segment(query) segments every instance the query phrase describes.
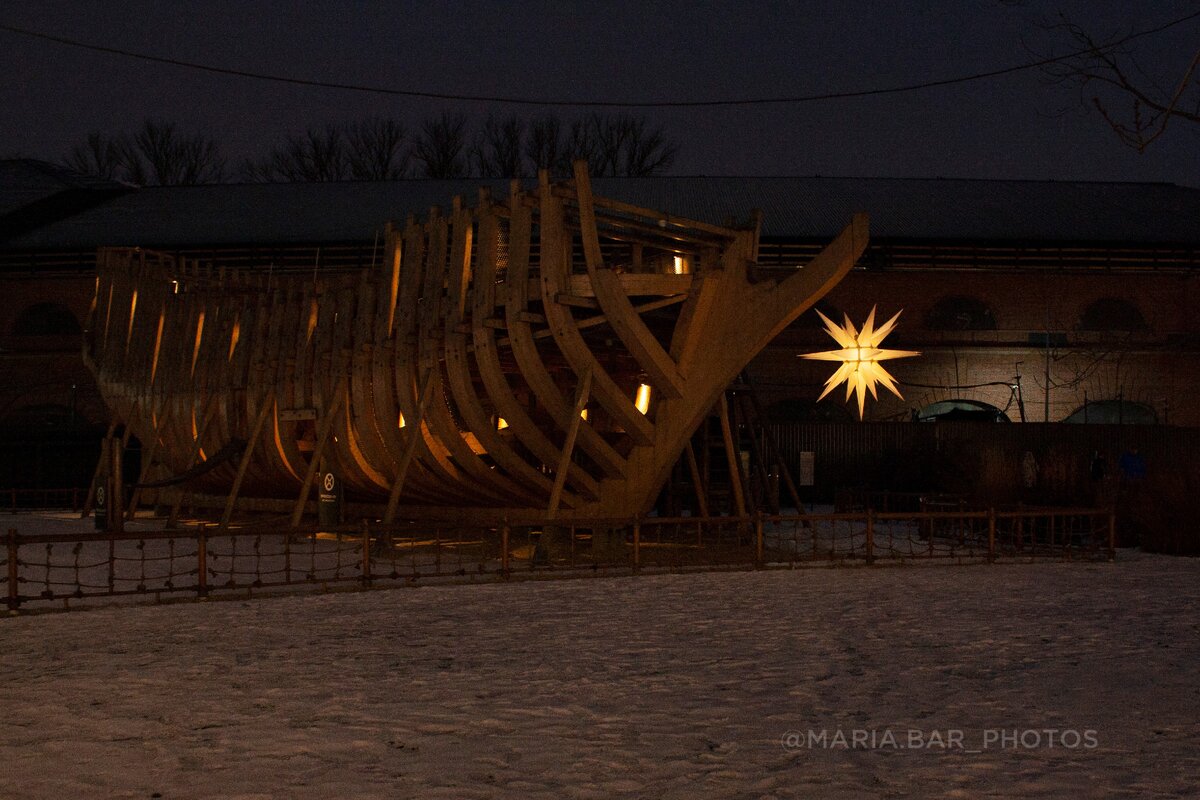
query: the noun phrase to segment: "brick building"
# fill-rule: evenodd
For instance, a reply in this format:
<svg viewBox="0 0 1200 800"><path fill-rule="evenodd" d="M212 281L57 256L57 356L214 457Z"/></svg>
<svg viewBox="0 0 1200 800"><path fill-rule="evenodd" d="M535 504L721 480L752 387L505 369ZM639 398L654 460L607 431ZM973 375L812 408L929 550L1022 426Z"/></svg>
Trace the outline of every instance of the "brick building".
<svg viewBox="0 0 1200 800"><path fill-rule="evenodd" d="M906 397L887 396L867 406L868 421L933 417L1139 423L1200 426L1200 407L1192 398L1200 379L1200 324L1195 317L1200 269L1200 190L1166 184L805 178L659 177L595 180L596 193L712 223L745 222L751 210L761 211L761 277L798 268L860 210L871 216L872 244L859 266L820 305L827 313L861 323L873 305L883 317L905 310L886 346L922 351L922 357L888 363ZM79 357L79 334L92 299L96 247L138 245L226 265L281 272L355 269L379 262L384 224L464 196L470 202L483 182L498 196L507 192L507 181L405 181L136 188L80 176L39 161L0 161L0 407L0 437L25 442L35 431L76 430L86 438L107 421L103 405ZM751 373L779 419L853 419L840 397L815 403L830 366L796 357L832 343L809 312L753 363Z"/></svg>

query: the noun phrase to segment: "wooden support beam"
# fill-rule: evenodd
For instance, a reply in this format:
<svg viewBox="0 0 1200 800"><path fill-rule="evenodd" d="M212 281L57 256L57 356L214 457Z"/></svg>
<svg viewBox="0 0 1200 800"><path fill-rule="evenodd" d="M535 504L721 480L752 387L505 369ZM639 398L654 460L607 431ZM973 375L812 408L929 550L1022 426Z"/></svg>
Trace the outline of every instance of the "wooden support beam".
<svg viewBox="0 0 1200 800"><path fill-rule="evenodd" d="M755 387L752 381L748 370L742 370L741 379L748 390L748 397L759 425L763 431L765 443L770 450L775 464L794 504L794 507L799 513L803 508L797 487L794 482L789 468L784 458L777 439L766 423L766 417Z"/></svg>
<svg viewBox="0 0 1200 800"><path fill-rule="evenodd" d="M692 443L690 438L686 444L685 453L695 492L697 498L698 510L701 517L709 517L709 512L707 487L699 468Z"/></svg>
<svg viewBox="0 0 1200 800"><path fill-rule="evenodd" d="M272 411L275 403L275 389L271 388L264 399L255 419L232 486L229 493L219 526L222 530L227 529L232 516L234 506L247 470L251 461L257 442L260 437L267 418Z"/></svg>
<svg viewBox="0 0 1200 800"><path fill-rule="evenodd" d="M426 371L420 391L415 419L406 422L406 426L411 428L407 438L401 460L397 468L397 474L389 493L388 501L383 519L385 525L394 522L406 478L422 434L421 429L435 383L432 369Z"/></svg>
<svg viewBox="0 0 1200 800"><path fill-rule="evenodd" d="M335 389L332 403L322 416L318 429L313 451L295 504L290 517L290 527L297 528L302 520L304 510L327 442L331 435L334 423L345 399L347 378L343 377Z"/></svg>
<svg viewBox="0 0 1200 800"><path fill-rule="evenodd" d="M160 445L161 431L165 427L164 421L169 418L170 404L165 404L162 417L157 419L157 424L154 423L156 416L153 412L150 416L153 435L143 455L137 484L144 483L148 477ZM126 512L126 519L132 521L135 517L136 511L140 498L141 490L139 486L133 486L130 499Z"/></svg>
<svg viewBox="0 0 1200 800"><path fill-rule="evenodd" d="M706 233L721 239L730 239L731 228L714 225L696 220L679 218L658 210L638 206L609 198L595 198L594 203L597 208L618 212L623 215L628 215L652 219L677 231L683 232ZM565 198L571 198L572 194L569 189L555 188L556 193Z"/></svg>
<svg viewBox="0 0 1200 800"><path fill-rule="evenodd" d="M740 455L735 446L730 418L729 409L725 394L721 393L718 402L718 414L720 422L723 440L727 455L727 461L730 477L731 488L734 498L736 515L740 517L746 515L746 504L741 473Z"/></svg>
<svg viewBox="0 0 1200 800"><path fill-rule="evenodd" d="M579 428L582 423L582 413L586 406L589 398L591 386L591 371L586 371L583 376L577 388L573 410L572 422L568 429L560 457L555 472L554 482L547 509L547 519L554 519L557 513L563 489L573 453L575 442Z"/></svg>
<svg viewBox="0 0 1200 800"><path fill-rule="evenodd" d="M629 273L616 275L621 290L629 297L644 296L671 296L688 293L694 281L693 274ZM571 274L565 282L565 293L577 297L595 297L596 293L589 274Z"/></svg>
<svg viewBox="0 0 1200 800"><path fill-rule="evenodd" d="M208 430L216 416L217 410L217 395L211 395L207 402L201 424L191 445L190 452L185 469L191 469L195 464ZM180 512L184 493L181 487L177 492L168 517L168 527L173 526L177 520Z"/></svg>
<svg viewBox="0 0 1200 800"><path fill-rule="evenodd" d="M685 302L688 298L688 294L678 294L643 303L633 307L639 314ZM602 325L608 323L607 315L602 314L575 321L576 328L581 330ZM536 340L554 337L554 332L548 328L532 332L532 338ZM484 320L483 325L489 328L506 330L507 326L502 320ZM496 341L500 345L509 345L511 341L507 338L502 338Z"/></svg>
<svg viewBox="0 0 1200 800"><path fill-rule="evenodd" d="M738 401L734 408L734 414L739 413L739 405L741 415L746 422L749 433L750 448L755 468L764 491L768 490L769 474L766 466L767 462L761 449L753 427L749 425L750 416L745 412L749 401L742 395L736 394L734 399ZM759 510L758 504L754 502L753 495L750 495L751 505L756 506L755 510Z"/></svg>
<svg viewBox="0 0 1200 800"><path fill-rule="evenodd" d="M599 304L594 297L586 297L560 293L555 296L555 301L561 304L579 307L589 309L599 309Z"/></svg>

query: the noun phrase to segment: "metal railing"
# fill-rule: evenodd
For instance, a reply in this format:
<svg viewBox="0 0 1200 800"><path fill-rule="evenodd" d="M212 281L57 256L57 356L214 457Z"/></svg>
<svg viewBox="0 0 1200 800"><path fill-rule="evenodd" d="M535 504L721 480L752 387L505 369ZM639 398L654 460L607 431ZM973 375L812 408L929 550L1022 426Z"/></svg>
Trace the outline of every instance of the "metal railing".
<svg viewBox="0 0 1200 800"><path fill-rule="evenodd" d="M0 559L0 575L7 575L6 604L12 612L26 605L138 596L161 600L174 596L204 597L239 592L247 595L306 587L318 589L437 581L496 580L578 574L600 574L750 568L786 568L812 562L901 562L918 560L985 561L1044 558L1113 559L1116 527L1111 511L1091 509L1033 509L1016 511L874 512L772 516L609 519L551 523L543 519L511 519L492 527L416 520L386 526L364 521L357 526L294 531L263 525L229 530L207 525L181 530L24 535L9 529Z"/></svg>

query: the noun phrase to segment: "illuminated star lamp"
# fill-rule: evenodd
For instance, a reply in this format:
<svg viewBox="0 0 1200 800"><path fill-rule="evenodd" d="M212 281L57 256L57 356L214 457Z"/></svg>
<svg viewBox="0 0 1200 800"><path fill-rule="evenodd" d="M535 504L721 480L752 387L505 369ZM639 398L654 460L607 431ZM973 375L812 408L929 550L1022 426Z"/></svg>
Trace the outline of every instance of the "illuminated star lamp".
<svg viewBox="0 0 1200 800"><path fill-rule="evenodd" d="M890 359L917 356L919 352L878 348L884 338L892 331L901 312L897 313L878 329L874 328L875 310L874 306L860 331L856 330L848 316L844 314L844 325L838 326L818 310L817 313L825 323L827 332L843 349L801 355L807 359L843 362L827 381L818 401L827 395L840 383L846 383L845 401L848 401L852 393L857 394L859 415L862 420L867 390L877 400L876 383L882 384L898 397L902 397L895 384L893 378L879 362Z"/></svg>

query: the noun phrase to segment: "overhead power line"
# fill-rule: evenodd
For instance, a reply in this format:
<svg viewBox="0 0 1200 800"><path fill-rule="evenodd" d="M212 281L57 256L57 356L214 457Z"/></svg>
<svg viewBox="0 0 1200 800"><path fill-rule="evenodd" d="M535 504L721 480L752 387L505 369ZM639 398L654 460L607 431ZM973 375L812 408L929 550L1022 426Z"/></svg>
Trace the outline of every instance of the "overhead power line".
<svg viewBox="0 0 1200 800"><path fill-rule="evenodd" d="M567 107L683 108L793 104L903 93L976 81L1041 67L1068 60L1100 50L1107 51L1137 39L1156 34L1200 17L1199 11L1156 27L1137 32L1094 49L1086 48L1063 55L963 76L900 86L851 91L775 97L672 101L614 101L478 95L424 91L306 79L288 76L232 69L89 43L0 23L0 31L68 46L135 59L223 75L319 88L438 100L484 102L496 104Z"/></svg>

